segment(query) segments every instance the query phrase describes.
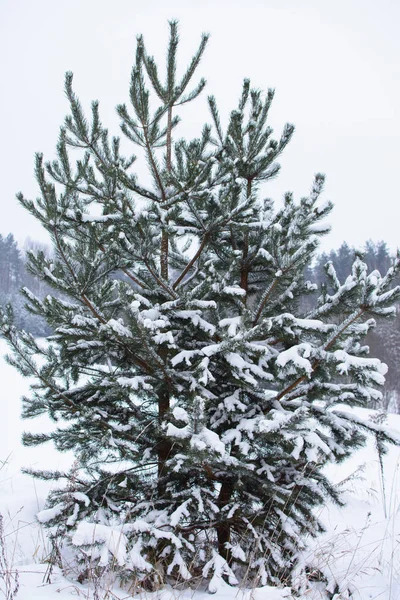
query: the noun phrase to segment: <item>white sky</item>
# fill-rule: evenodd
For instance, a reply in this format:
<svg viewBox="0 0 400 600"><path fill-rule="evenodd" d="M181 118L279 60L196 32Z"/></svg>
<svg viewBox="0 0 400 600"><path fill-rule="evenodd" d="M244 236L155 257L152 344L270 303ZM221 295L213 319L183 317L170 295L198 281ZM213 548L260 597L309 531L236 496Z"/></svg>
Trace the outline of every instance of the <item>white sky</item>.
<svg viewBox="0 0 400 600"><path fill-rule="evenodd" d="M112 133L118 134L118 120L114 112L116 103L127 102L130 69L134 56L136 35L143 32L149 52L162 60L168 35L167 19L176 18L180 21L181 57L186 64L197 46L202 31L211 32L211 39L198 74L206 77L209 85L197 104L181 113L185 123L180 131L195 137L207 119L206 94L215 94L224 118L236 105L244 77L250 77L254 88L276 87L276 95L269 122L278 137L285 121L296 123L295 137L281 158L282 170L278 179L268 184L265 194L279 201L284 191L292 190L298 198L308 192L315 172L322 171L328 176L325 197L334 201L335 208L330 220L333 229L322 245L326 249L339 246L344 239L352 245L361 245L368 239L387 241L392 250L400 245L399 171L400 103L400 1L391 0L177 0L0 0L0 50L1 84L0 105L1 233L12 231L21 242L28 235L37 239L46 239L39 225L16 203L15 193L21 190L28 198L38 194L33 175L34 151L43 151L47 160L52 158L59 128L67 111L63 88L64 71L73 70L75 90L86 108L92 99L99 99L102 119Z"/></svg>

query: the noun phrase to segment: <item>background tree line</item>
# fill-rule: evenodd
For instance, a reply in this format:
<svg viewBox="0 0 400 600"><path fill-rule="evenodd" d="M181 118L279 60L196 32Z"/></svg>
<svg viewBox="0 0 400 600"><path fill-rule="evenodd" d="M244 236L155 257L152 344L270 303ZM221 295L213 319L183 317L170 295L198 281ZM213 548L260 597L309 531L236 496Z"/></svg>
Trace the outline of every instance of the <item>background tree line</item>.
<svg viewBox="0 0 400 600"><path fill-rule="evenodd" d="M20 249L12 233L5 236L0 235L0 304L4 305L10 302L13 306L17 325L25 329L36 336L45 336L51 333L45 322L39 317L28 312L23 299L19 294L20 287L26 287L39 297L44 296L50 291L44 283L30 274L26 268L26 254L31 250L41 250L48 255L50 251L46 246L28 238ZM382 408L400 414L400 308L394 320L388 320L382 319L375 331L370 332L367 339L371 356L378 357L388 365L389 369L384 390L384 404ZM319 254L315 263L312 268L307 269L305 277L317 285L322 290L326 280L325 273L325 266L330 260L333 264L339 279L342 283L350 272L356 250L344 242L337 250L333 250ZM387 271L393 259L385 241L374 242L370 240L365 243L362 250L363 260L367 263L369 270L378 270L381 274Z"/></svg>
<svg viewBox="0 0 400 600"><path fill-rule="evenodd" d="M13 307L16 323L20 327L28 331L36 336L45 336L50 334L50 330L44 320L37 316L32 314L26 309L24 300L19 292L22 287L26 287L32 291L37 296L42 297L47 294L49 290L43 282L31 275L26 268L26 255L29 250L41 250L47 254L49 253L48 248L44 245L27 238L22 249L20 249L12 233L4 236L0 234L0 305L11 303Z"/></svg>

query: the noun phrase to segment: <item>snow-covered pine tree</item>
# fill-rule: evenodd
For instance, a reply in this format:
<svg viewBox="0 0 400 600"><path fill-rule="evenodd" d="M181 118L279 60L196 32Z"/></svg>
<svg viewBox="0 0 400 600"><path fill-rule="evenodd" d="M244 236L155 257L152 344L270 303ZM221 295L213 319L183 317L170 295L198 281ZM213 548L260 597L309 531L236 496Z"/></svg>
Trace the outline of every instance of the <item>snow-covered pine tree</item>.
<svg viewBox="0 0 400 600"><path fill-rule="evenodd" d="M357 257L346 280L339 281L331 264L326 267L331 288L325 289L311 313L299 314L299 298L317 291L302 275L328 226L321 223L333 206L319 201L325 177L317 174L309 196L296 202L288 192L280 209L260 196L260 185L279 174L277 159L290 140L294 127L288 123L277 141L267 121L274 90L264 96L245 79L237 108L231 112L226 132L221 125L215 98L208 98L213 126L205 126L199 138L189 141L175 137L179 106L198 97L206 81L190 85L207 43L206 34L182 78L176 74L177 24L171 21L165 80L139 36L130 87L130 106L118 106L123 135L147 162L153 185L142 185L134 173L136 157L122 157L119 138L110 136L100 121L98 101L93 103L89 120L72 88L72 74L66 75L66 92L71 108L58 137L57 160L45 164L42 155L36 155L36 175L41 195L35 202L19 194L19 202L40 221L54 242L54 259L30 252L30 270L57 291L57 297L38 298L24 289L29 308L45 318L54 331L45 346L13 326L11 308L2 313L2 331L14 352L9 359L23 374L35 377L30 397L23 400L25 419L46 413L55 421L54 432L39 435L26 433L23 442L29 446L52 442L59 451L72 450L76 459L70 473L31 471L37 477L60 481L38 518L58 540L65 537L104 567L110 560L148 585L164 578L187 580L199 574L209 578L212 592L223 577L233 584L246 575L248 583L288 581L307 535L315 535L322 529L314 510L330 497L339 502L338 492L322 473L326 461L341 460L361 444L368 430L382 441L395 441L382 426L365 421L343 406L364 405L379 395L385 369L378 359L369 359L361 341L373 324L373 315L392 315L391 303L400 296L400 288L390 289L400 260L383 276L376 271L368 275L365 264Z"/></svg>

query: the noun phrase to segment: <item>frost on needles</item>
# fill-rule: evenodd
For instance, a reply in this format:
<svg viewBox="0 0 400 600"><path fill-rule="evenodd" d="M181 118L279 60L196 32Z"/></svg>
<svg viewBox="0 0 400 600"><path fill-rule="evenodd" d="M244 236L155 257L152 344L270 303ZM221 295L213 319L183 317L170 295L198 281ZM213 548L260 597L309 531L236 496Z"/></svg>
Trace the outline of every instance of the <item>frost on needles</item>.
<svg viewBox="0 0 400 600"><path fill-rule="evenodd" d="M178 138L179 107L198 98L206 83L194 76L209 38L205 35L182 77L177 76L178 25L171 21L165 73L161 75L141 36L138 40L127 105L118 105L122 134L137 156L122 156L119 137L110 137L100 119L98 102L93 102L89 118L72 88L72 74L67 73L65 90L71 109L59 133L56 160L46 163L38 153L35 172L41 195L35 202L19 194L19 202L42 223L53 241L54 259L30 252L29 269L55 291L42 299L23 289L30 311L45 318L53 332L44 345L13 325L11 307L1 312L2 331L11 348L10 362L24 375L34 377L30 396L22 400L25 419L47 413L55 423L52 433L24 435L24 443L31 446L51 441L59 451L72 450L76 459L70 472L30 471L34 476L57 481L38 520L46 525L57 548L67 539L72 549L105 569L112 563L119 573L150 589L162 582L208 578L210 591L216 591L219 582L258 584L290 582L306 538L322 531L315 509L330 498L340 503L339 493L323 473L326 462L342 460L362 444L368 431L382 444L400 441L382 426L356 417L348 407L365 406L379 397L386 366L370 357L362 340L375 323L374 318L392 316L400 291L391 284L400 267L398 258L386 274L369 273L358 255L346 280L340 282L331 263L326 268L327 283L320 292L302 276L312 260L320 237L329 230L325 220L333 205L319 201L325 177L316 174L309 196L296 201L289 192L279 210L260 195L260 185L279 174L278 158L290 140L295 128L288 123L276 140L267 120L274 92L263 94L245 79L238 105L230 114L226 132L221 123L215 97L209 97L210 120L196 140ZM134 170L144 159L152 180L148 186L140 182Z"/></svg>

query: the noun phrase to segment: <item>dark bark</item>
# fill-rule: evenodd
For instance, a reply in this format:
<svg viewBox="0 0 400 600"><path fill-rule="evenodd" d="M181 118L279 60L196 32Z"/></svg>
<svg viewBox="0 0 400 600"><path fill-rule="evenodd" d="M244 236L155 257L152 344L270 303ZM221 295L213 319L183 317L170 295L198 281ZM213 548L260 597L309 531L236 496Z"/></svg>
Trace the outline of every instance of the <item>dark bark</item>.
<svg viewBox="0 0 400 600"><path fill-rule="evenodd" d="M164 433L161 430L159 442L157 446L158 464L158 486L157 484L159 498L163 497L165 493L165 483L163 480L166 474L165 464L169 457L171 452L172 446L170 439L166 438ZM161 425L170 407L170 394L168 389L162 389L158 398L158 408L159 424Z"/></svg>
<svg viewBox="0 0 400 600"><path fill-rule="evenodd" d="M226 547L226 543L230 543L231 535L231 527L230 523L226 521L219 523L216 527L218 546L218 553L226 560L229 565L232 563L232 555L230 549ZM234 489L233 481L226 481L222 483L218 499L218 506L220 510L230 502Z"/></svg>

